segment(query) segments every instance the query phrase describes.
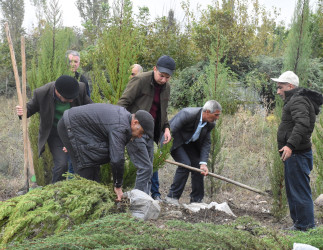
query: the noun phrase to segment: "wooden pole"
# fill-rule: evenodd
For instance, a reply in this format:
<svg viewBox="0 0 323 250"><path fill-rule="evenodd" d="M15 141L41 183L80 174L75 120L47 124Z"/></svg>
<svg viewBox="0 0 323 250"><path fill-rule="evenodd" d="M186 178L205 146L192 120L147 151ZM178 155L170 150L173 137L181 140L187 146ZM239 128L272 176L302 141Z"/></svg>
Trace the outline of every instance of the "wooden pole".
<svg viewBox="0 0 323 250"><path fill-rule="evenodd" d="M10 34L9 26L7 22L5 24L5 29L8 42L10 51L13 68L15 78L16 86L17 93L19 106L23 106L22 94L21 93L20 81L16 61L13 45Z"/></svg>
<svg viewBox="0 0 323 250"><path fill-rule="evenodd" d="M23 36L21 38L21 46L22 66L22 100L23 106L22 104L23 112L22 120L23 132L24 152L24 171L26 186L27 190L29 190L29 185L28 164L28 144L27 136L28 138L27 125L27 116L26 101L26 72L25 51L25 40Z"/></svg>
<svg viewBox="0 0 323 250"><path fill-rule="evenodd" d="M210 173L209 171L208 175L216 178L230 183L238 186L249 190L266 196L268 196L270 195L264 192L246 185L230 179L213 173ZM181 163L168 160L165 160L165 162L175 165L176 165L189 169L193 171L200 172L204 172L203 170L186 165Z"/></svg>

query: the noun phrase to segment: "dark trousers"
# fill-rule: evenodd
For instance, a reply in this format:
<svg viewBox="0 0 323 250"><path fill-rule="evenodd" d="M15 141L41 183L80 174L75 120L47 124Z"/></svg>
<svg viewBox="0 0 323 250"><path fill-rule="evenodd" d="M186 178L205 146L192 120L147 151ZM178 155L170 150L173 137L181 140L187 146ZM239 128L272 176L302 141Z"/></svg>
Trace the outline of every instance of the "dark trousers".
<svg viewBox="0 0 323 250"><path fill-rule="evenodd" d="M57 127L58 133L64 145L67 149L71 159L74 171L77 174L84 178L95 181L99 182L100 180L100 166L87 167L83 168L75 167L79 166L78 162L80 162L76 155L68 136L67 129L64 122L64 121L63 117L58 123ZM66 166L66 172L67 170L67 164Z"/></svg>
<svg viewBox="0 0 323 250"><path fill-rule="evenodd" d="M53 128L51 132L47 141L53 158L54 164L54 166L52 170L52 183L57 183L55 182L63 180L65 179L62 175L67 172L67 168L68 154L63 151L63 144L57 132L56 127L55 129Z"/></svg>
<svg viewBox="0 0 323 250"><path fill-rule="evenodd" d="M191 202L201 202L204 196L204 180L203 176L199 172L191 171L187 169L182 167L178 167L175 174L174 179L168 194L168 197L179 199L183 193L190 171L191 173L191 178L192 190L190 194L190 198ZM193 142L188 144L185 144L171 152L172 157L176 161L196 168L200 168L199 162L200 156L199 151Z"/></svg>
<svg viewBox="0 0 323 250"><path fill-rule="evenodd" d="M294 226L298 228L303 229L311 228L315 226L314 219L314 208L311 191L309 174L313 167L313 157L311 149L310 151L300 154L293 154L289 159L284 162L285 168L285 178L286 192L288 200L290 212L290 215L294 223Z"/></svg>

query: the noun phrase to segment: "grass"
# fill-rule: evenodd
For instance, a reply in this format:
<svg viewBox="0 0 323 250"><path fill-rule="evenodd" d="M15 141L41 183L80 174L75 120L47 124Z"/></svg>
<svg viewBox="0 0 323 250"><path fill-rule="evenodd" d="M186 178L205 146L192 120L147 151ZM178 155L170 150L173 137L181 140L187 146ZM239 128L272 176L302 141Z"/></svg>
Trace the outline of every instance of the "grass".
<svg viewBox="0 0 323 250"><path fill-rule="evenodd" d="M193 224L175 220L168 221L162 226L136 219L127 213L110 215L96 221L77 226L72 229L50 237L33 241L26 241L20 244L12 244L6 249L174 249L277 249L292 249L293 242L312 244L322 250L323 244L322 240L319 240L323 232L323 226L318 229L308 232L295 233L288 235L261 227L260 223L248 217L243 217L234 222L233 224L224 226L204 223Z"/></svg>

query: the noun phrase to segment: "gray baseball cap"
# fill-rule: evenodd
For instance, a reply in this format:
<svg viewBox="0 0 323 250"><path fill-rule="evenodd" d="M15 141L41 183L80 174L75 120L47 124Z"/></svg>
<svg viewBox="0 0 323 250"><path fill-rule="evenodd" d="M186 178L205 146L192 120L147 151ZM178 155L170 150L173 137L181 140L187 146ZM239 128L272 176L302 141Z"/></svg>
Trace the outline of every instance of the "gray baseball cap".
<svg viewBox="0 0 323 250"><path fill-rule="evenodd" d="M175 69L175 61L170 56L164 55L158 59L156 66L158 71L162 73L166 73L171 76L172 76L173 73Z"/></svg>
<svg viewBox="0 0 323 250"><path fill-rule="evenodd" d="M154 134L154 120L151 114L148 112L144 110L138 110L135 114L135 119L138 120L140 124L143 129L145 134L146 134L151 138L153 138Z"/></svg>

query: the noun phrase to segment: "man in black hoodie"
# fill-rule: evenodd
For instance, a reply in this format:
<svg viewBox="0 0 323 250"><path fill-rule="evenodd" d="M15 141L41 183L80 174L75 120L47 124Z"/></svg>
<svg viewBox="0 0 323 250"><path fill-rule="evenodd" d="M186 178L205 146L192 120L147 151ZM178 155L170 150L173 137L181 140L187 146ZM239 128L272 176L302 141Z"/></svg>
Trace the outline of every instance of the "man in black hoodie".
<svg viewBox="0 0 323 250"><path fill-rule="evenodd" d="M314 216L314 207L311 192L309 174L313 167L313 158L311 146L311 135L314 129L316 116L323 101L322 95L314 91L303 88L298 88L299 82L298 76L293 71L286 71L278 78L270 78L277 83L277 94L281 96L284 101L282 113L282 119L278 129L277 136L278 148L285 167L285 178L286 192L289 205L290 215L295 225L289 229L306 231L307 229L315 227Z"/></svg>

